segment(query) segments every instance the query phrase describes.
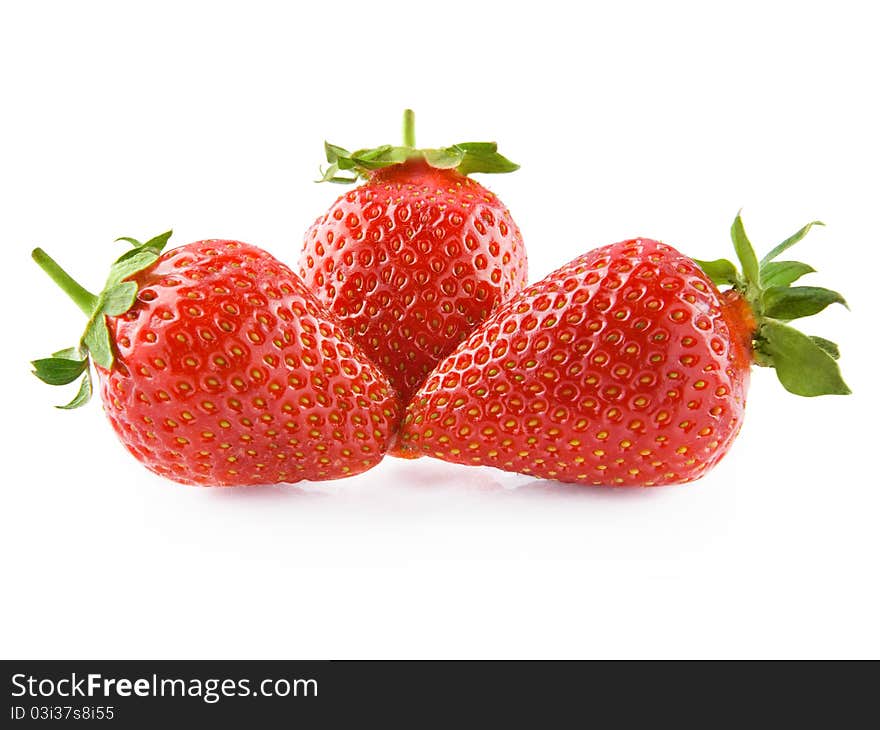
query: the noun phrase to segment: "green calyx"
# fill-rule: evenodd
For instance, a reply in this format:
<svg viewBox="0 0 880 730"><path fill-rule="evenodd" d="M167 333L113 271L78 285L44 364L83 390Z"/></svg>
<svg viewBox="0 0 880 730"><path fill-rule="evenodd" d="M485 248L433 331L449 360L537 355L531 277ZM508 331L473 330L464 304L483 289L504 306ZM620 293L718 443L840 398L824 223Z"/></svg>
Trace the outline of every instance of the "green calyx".
<svg viewBox="0 0 880 730"><path fill-rule="evenodd" d="M402 146L384 145L379 147L362 149L351 152L341 147L325 142L324 146L328 167L321 170L321 178L316 182L329 182L343 184L350 184L367 178L376 170L413 160L423 160L432 167L440 169L454 169L465 176L474 173L506 173L518 170L519 166L497 152L497 144L493 142L465 142L442 148L416 149L415 144L415 117L412 110L406 109L403 118L403 142Z"/></svg>
<svg viewBox="0 0 880 730"><path fill-rule="evenodd" d="M837 362L839 351L837 344L820 337L806 335L789 325L790 321L819 313L831 304L838 303L846 307L846 301L839 293L822 287L791 286L803 276L815 271L810 265L797 261L776 261L778 256L803 239L813 226L825 225L819 221L811 222L771 250L759 261L746 233L739 213L730 229L741 271L729 260L695 261L716 285L729 285L743 296L752 311L756 324L752 339L754 359L757 365L773 367L781 383L789 392L808 397L832 394L844 395L852 393L843 379Z"/></svg>
<svg viewBox="0 0 880 730"><path fill-rule="evenodd" d="M81 377L77 393L69 403L58 407L64 409L72 409L84 405L91 398L92 388L89 360L108 370L113 366L114 356L106 316L115 316L125 313L133 306L138 292L137 283L125 279L154 264L173 233L169 231L142 243L132 238L125 237L118 239L130 243L133 247L112 264L106 283L100 293L96 295L85 289L40 248L33 249L32 258L74 302L88 318L85 330L77 346L56 352L49 357L32 361L33 373L44 382L53 385L66 385Z"/></svg>

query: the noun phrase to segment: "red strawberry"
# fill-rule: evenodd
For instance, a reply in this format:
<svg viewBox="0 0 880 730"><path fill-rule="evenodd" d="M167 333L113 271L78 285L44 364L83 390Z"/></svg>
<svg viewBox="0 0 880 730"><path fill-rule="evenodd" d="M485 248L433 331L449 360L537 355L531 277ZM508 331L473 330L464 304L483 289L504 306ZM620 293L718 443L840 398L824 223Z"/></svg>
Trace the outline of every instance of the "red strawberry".
<svg viewBox="0 0 880 730"><path fill-rule="evenodd" d="M495 143L462 143L446 149L414 150L413 117L409 110L404 116L404 146L350 152L330 144L325 145L330 166L323 180L348 183L363 177L367 182L339 198L306 234L299 270L304 281L340 320L346 331L386 373L403 400L407 400L435 365L504 301L523 288L527 280L526 253L518 228L499 198L466 175L472 172L510 172L518 167L497 153ZM339 176L341 170L354 172L356 176Z"/></svg>
<svg viewBox="0 0 880 730"><path fill-rule="evenodd" d="M383 375L348 338L289 268L261 249L237 241L203 240L160 254L171 232L143 244L126 238L136 246L115 263L103 292L96 297L82 288L39 248L32 256L89 316L89 324L79 346L34 363L36 376L52 384L66 384L85 374L78 395L65 409L83 405L91 394L89 359L96 365L104 408L119 438L137 459L152 471L182 483L225 486L331 479L356 474L374 466L383 456L398 419L396 395Z"/></svg>
<svg viewBox="0 0 880 730"><path fill-rule="evenodd" d="M801 334L784 322L815 313L843 297L824 288L788 286L812 268L798 262L775 262L776 256L802 238L813 224L805 227L758 262L737 215L732 231L744 274L740 275L728 260L698 263L656 240L634 239L591 251L538 282L507 303L437 368L409 406L400 437L404 449L458 463L489 465L534 476L584 484L650 486L690 481L704 474L726 454L741 427L751 363L774 366L781 382L789 391L806 396L849 392L836 365L837 348L833 343ZM734 285L722 295L712 281Z"/></svg>

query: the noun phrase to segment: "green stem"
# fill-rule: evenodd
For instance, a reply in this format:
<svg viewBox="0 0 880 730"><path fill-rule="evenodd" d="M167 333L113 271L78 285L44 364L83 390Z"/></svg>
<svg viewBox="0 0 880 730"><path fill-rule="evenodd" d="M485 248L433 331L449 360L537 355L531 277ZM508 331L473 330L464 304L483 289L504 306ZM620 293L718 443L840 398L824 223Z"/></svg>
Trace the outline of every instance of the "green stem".
<svg viewBox="0 0 880 730"><path fill-rule="evenodd" d="M413 110L409 109L405 109L403 116L403 146L411 148L415 148L416 141L415 136L415 116Z"/></svg>
<svg viewBox="0 0 880 730"><path fill-rule="evenodd" d="M35 248L32 253L32 258L74 302L87 317L91 317L97 303L97 297L85 289L77 282L53 259L40 248Z"/></svg>

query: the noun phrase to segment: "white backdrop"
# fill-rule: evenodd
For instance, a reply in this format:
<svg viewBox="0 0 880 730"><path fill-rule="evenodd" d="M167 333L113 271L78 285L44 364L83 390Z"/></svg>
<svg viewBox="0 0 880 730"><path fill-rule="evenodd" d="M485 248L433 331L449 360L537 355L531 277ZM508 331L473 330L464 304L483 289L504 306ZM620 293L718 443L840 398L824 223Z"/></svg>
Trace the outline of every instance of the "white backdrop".
<svg viewBox="0 0 880 730"><path fill-rule="evenodd" d="M0 655L6 658L664 657L879 657L880 480L877 476L877 268L880 135L876 74L880 59L868 2L580 3L367 2L301 3L89 2L4 3L0 16L3 284L3 466L0 511ZM81 315L28 259L32 246L42 245L90 285L102 282L118 236L149 237L173 225L177 244L208 237L240 238L295 263L304 229L341 193L336 186L314 184L325 138L349 148L396 141L403 107L417 110L419 142L437 146L466 139L498 139L501 151L523 166L517 174L480 178L510 206L530 250L532 281L591 247L639 235L659 238L703 259L730 254L728 226L740 206L755 246L765 250L814 217L828 223L800 244L797 257L816 266L815 282L843 291L853 308L824 312L808 330L840 341L851 398L798 399L783 392L770 371L755 372L745 427L727 460L693 486L633 491L578 488L428 460L384 462L371 472L342 482L250 490L206 490L167 483L138 466L116 441L97 404L76 412L54 410L60 394L29 375L28 360L70 344L82 329Z"/></svg>

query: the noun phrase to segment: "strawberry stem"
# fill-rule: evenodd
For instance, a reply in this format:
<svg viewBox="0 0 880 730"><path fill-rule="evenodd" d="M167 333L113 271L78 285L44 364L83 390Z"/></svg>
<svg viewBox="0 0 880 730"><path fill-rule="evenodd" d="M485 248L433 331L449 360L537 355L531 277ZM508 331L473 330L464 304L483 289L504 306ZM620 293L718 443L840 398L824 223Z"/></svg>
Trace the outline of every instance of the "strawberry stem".
<svg viewBox="0 0 880 730"><path fill-rule="evenodd" d="M321 170L321 178L316 182L329 182L343 184L355 183L359 180L369 180L375 171L411 161L421 160L434 169L454 169L462 175L477 173L507 173L517 170L519 166L497 152L496 142L463 142L441 148L416 149L415 114L411 109L406 109L403 115L402 132L403 146L385 145L351 151L325 141L324 149L328 167Z"/></svg>
<svg viewBox="0 0 880 730"><path fill-rule="evenodd" d="M89 366L90 362L108 371L114 366L113 342L106 318L125 314L135 303L139 284L131 279L134 275L152 266L159 258L171 235L170 230L143 243L129 237L121 238L135 247L121 255L112 265L104 286L98 295L92 294L72 278L62 267L40 248L32 250L32 258L77 305L86 315L88 321L84 332L75 347L55 352L52 356L32 361L35 376L51 385L66 385L82 375L80 389L69 403L59 407L65 409L79 408L91 398L92 388Z"/></svg>
<svg viewBox="0 0 880 730"><path fill-rule="evenodd" d="M797 261L776 261L776 257L804 238L814 225L824 225L819 220L809 223L773 249L759 261L743 226L741 215L737 214L731 229L731 236L742 270L741 274L730 260L695 261L716 285L730 285L746 304L754 321L749 324L753 359L756 364L774 368L781 383L789 392L806 397L833 394L845 395L851 392L843 379L836 361L840 353L836 344L823 338L805 334L788 324L793 320L814 315L835 303L847 306L845 299L839 293L823 287L791 285L805 275L816 271L810 265Z"/></svg>
<svg viewBox="0 0 880 730"><path fill-rule="evenodd" d="M415 148L416 141L415 134L415 116L413 110L409 109L406 109L403 114L403 146L411 148Z"/></svg>
<svg viewBox="0 0 880 730"><path fill-rule="evenodd" d="M32 253L32 258L74 302L87 317L91 317L97 304L98 298L79 284L53 259L40 248L35 248Z"/></svg>

